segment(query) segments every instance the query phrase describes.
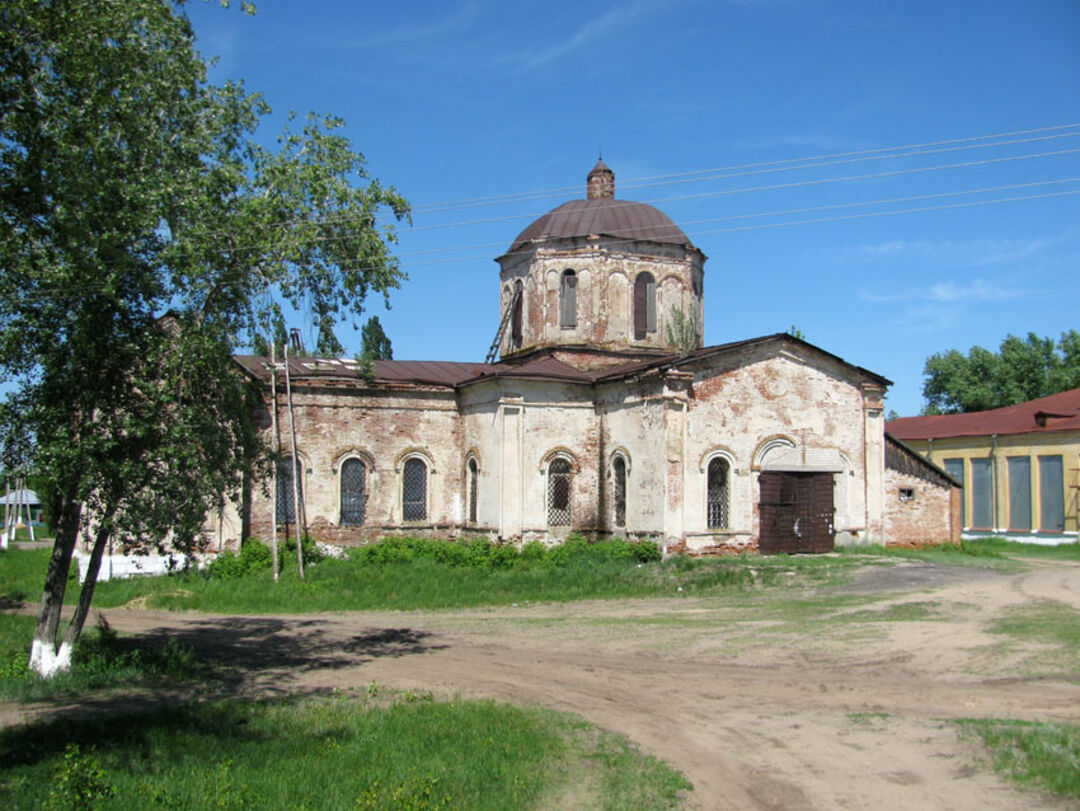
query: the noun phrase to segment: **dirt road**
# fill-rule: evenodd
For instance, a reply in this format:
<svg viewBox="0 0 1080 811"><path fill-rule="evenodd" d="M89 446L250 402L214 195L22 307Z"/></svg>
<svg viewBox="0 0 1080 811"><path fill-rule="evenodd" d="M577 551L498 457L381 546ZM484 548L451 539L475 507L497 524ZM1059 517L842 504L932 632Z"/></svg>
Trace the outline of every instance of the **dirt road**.
<svg viewBox="0 0 1080 811"><path fill-rule="evenodd" d="M1068 808L1069 803L1015 790L978 763L978 750L945 719L991 717L1080 722L1080 680L1076 653L992 632L996 620L1055 605L1080 610L1080 565L1054 562L1018 575L914 563L866 569L853 585L827 591L761 597L602 602L434 612L255 617L228 617L117 609L105 613L119 631L176 635L198 648L222 656L244 673L239 690L252 694L382 686L434 692L436 696L487 697L574 712L633 741L682 770L696 786L690 801L695 807L734 809L995 809Z"/></svg>

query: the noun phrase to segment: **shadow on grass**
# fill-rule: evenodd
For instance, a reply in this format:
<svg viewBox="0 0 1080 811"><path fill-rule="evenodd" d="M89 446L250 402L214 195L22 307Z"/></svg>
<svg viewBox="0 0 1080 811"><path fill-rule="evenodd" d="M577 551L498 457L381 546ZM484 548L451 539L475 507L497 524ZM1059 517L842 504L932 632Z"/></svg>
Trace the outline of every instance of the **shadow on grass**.
<svg viewBox="0 0 1080 811"><path fill-rule="evenodd" d="M127 697L120 702L106 702L109 712L91 711L91 707L79 707L40 719L34 723L0 730L0 762L9 766L32 765L52 759L63 753L70 743L85 749L93 748L102 751L119 750L145 756L154 750L154 740L181 735L192 738L212 740L228 748L229 743L257 740L266 736L249 726L247 705L240 702L217 702L213 704L168 703L157 697Z"/></svg>
<svg viewBox="0 0 1080 811"><path fill-rule="evenodd" d="M328 632L326 619L308 619L252 617L223 617L191 621L178 628L153 629L138 637L150 642L171 638L193 649L199 657L225 667L250 672L285 669L314 670L354 667L374 659L422 654L446 648L445 644L434 643L429 632L405 628L373 628L356 635L344 637Z"/></svg>

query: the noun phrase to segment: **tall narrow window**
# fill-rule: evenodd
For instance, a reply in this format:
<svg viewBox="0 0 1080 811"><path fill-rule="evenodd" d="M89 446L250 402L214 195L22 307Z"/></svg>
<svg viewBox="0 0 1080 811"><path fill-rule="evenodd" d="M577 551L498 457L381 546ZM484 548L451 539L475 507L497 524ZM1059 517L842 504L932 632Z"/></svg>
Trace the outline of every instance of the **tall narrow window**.
<svg viewBox="0 0 1080 811"><path fill-rule="evenodd" d="M295 523L296 521L293 487L293 474L294 470L293 459L290 455L279 459L277 465L275 504L276 516L278 523ZM298 493L302 499L302 475L299 480ZM296 464L296 469L300 471L300 465Z"/></svg>
<svg viewBox="0 0 1080 811"><path fill-rule="evenodd" d="M1007 458L1007 464L1009 480L1009 529L1022 531L1031 530L1031 493L1030 456L1016 456Z"/></svg>
<svg viewBox="0 0 1080 811"><path fill-rule="evenodd" d="M964 469L964 462L963 458L950 458L944 460L944 466L947 473L963 487L965 482ZM967 527L967 516L966 499L961 497L962 510L961 511L961 527Z"/></svg>
<svg viewBox="0 0 1080 811"><path fill-rule="evenodd" d="M714 457L709 463L707 470L707 526L711 529L726 529L729 525L729 476L730 466L727 460L720 457Z"/></svg>
<svg viewBox="0 0 1080 811"><path fill-rule="evenodd" d="M468 463L468 520L473 523L477 523L478 507L478 465L475 458L471 458Z"/></svg>
<svg viewBox="0 0 1080 811"><path fill-rule="evenodd" d="M516 280L513 287L512 300L511 331L511 342L514 349L521 348L523 341L523 333L522 326L523 314L522 310L523 306L523 286L521 280Z"/></svg>
<svg viewBox="0 0 1080 811"><path fill-rule="evenodd" d="M575 271L568 269L562 275L560 289L560 326L567 328L577 327L577 277Z"/></svg>
<svg viewBox="0 0 1080 811"><path fill-rule="evenodd" d="M621 456L616 456L612 464L613 469L614 523L616 527L626 527L626 462Z"/></svg>
<svg viewBox="0 0 1080 811"><path fill-rule="evenodd" d="M402 489L403 521L422 521L427 519L427 465L419 458L410 458L405 462L403 470Z"/></svg>
<svg viewBox="0 0 1080 811"><path fill-rule="evenodd" d="M566 459L558 458L549 463L548 474L547 501L549 526L569 526L571 522L571 465Z"/></svg>
<svg viewBox="0 0 1080 811"><path fill-rule="evenodd" d="M344 461L341 466L340 481L340 523L344 526L358 526L363 524L365 514L366 492L366 465L361 459L351 458Z"/></svg>
<svg viewBox="0 0 1080 811"><path fill-rule="evenodd" d="M1063 459L1061 455L1039 456L1040 498L1040 530L1050 532L1060 532L1064 530L1064 498Z"/></svg>
<svg viewBox="0 0 1080 811"><path fill-rule="evenodd" d="M994 527L991 460L984 458L974 458L970 460L971 470L972 504L972 527L980 529L990 529Z"/></svg>
<svg viewBox="0 0 1080 811"><path fill-rule="evenodd" d="M634 308L634 340L645 340L648 334L656 332L656 285L654 277L649 273L640 273L635 279L633 304Z"/></svg>

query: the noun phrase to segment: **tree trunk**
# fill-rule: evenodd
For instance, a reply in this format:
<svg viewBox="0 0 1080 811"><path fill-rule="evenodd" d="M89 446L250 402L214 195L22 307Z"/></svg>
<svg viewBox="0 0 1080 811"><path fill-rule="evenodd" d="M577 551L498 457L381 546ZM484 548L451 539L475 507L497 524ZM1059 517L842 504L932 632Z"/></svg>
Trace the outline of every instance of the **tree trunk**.
<svg viewBox="0 0 1080 811"><path fill-rule="evenodd" d="M66 630L56 658L56 673L70 670L73 647L80 637L89 612L100 568L101 561L111 533L104 525L98 529L88 565L86 575L83 581L76 610Z"/></svg>
<svg viewBox="0 0 1080 811"><path fill-rule="evenodd" d="M58 660L56 642L67 582L81 519L82 504L73 498L70 492L61 497L56 537L46 576L39 617L31 647L29 667L44 678L48 678L58 673Z"/></svg>

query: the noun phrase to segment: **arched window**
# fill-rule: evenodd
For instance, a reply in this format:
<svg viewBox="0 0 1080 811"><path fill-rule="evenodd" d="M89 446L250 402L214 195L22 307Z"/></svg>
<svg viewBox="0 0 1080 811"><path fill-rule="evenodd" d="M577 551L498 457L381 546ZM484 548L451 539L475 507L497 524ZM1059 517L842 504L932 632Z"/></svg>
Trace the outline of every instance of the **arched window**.
<svg viewBox="0 0 1080 811"><path fill-rule="evenodd" d="M402 476L402 513L404 521L424 521L427 517L427 466L423 460L414 457L405 461Z"/></svg>
<svg viewBox="0 0 1080 811"><path fill-rule="evenodd" d="M726 529L729 525L729 481L730 466L728 461L721 457L714 457L709 463L707 470L707 526L711 529Z"/></svg>
<svg viewBox="0 0 1080 811"><path fill-rule="evenodd" d="M626 463L622 456L616 456L612 464L613 480L614 523L616 527L625 527L626 523Z"/></svg>
<svg viewBox="0 0 1080 811"><path fill-rule="evenodd" d="M366 493L366 465L362 460L355 458L348 458L342 464L340 470L340 522L342 526L358 526L363 524L365 515Z"/></svg>
<svg viewBox="0 0 1080 811"><path fill-rule="evenodd" d="M575 327L577 322L577 277L574 270L568 269L562 273L560 288L560 326L567 328Z"/></svg>
<svg viewBox="0 0 1080 811"><path fill-rule="evenodd" d="M468 520L473 523L477 523L478 507L478 464L475 458L470 458L468 464Z"/></svg>
<svg viewBox="0 0 1080 811"><path fill-rule="evenodd" d="M547 501L549 526L569 526L571 522L571 484L572 470L570 462L563 458L555 458L549 463L548 472Z"/></svg>
<svg viewBox="0 0 1080 811"><path fill-rule="evenodd" d="M295 505L293 486L293 475L294 471L293 458L288 455L277 460L275 506L277 522L284 524L296 522ZM298 481L298 495L302 500L302 475ZM303 471L301 466L298 462L295 468L298 473Z"/></svg>
<svg viewBox="0 0 1080 811"><path fill-rule="evenodd" d="M511 344L513 349L517 349L521 347L523 342L522 319L523 313L523 288L521 280L516 280L513 287L512 302L511 329Z"/></svg>
<svg viewBox="0 0 1080 811"><path fill-rule="evenodd" d="M642 272L635 279L633 305L634 335L635 340L645 340L648 334L656 332L656 285L654 277L649 272Z"/></svg>

